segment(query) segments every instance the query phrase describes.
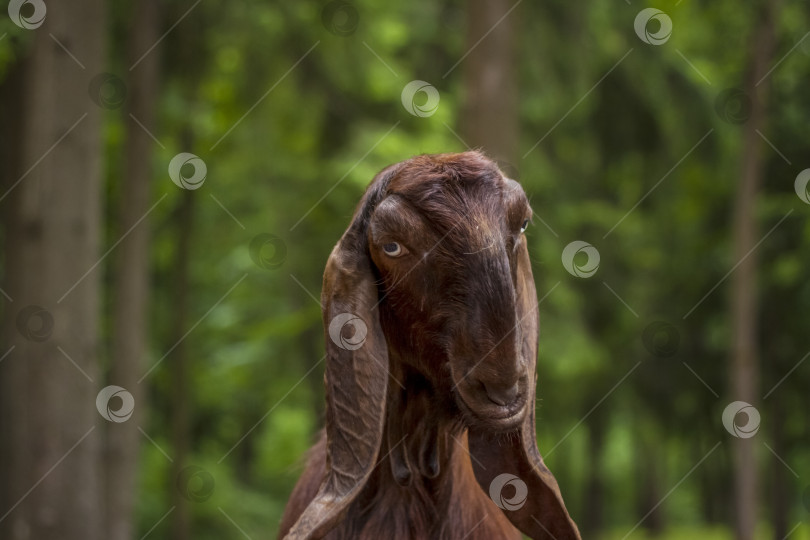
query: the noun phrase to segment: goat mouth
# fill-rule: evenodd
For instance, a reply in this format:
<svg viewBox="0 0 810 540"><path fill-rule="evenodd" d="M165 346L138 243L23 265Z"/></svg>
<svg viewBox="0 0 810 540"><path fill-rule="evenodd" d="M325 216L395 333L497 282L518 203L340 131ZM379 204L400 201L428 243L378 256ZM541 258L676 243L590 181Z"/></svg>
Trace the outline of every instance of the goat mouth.
<svg viewBox="0 0 810 540"><path fill-rule="evenodd" d="M501 406L489 405L482 407L473 406L464 399L462 392L456 391L456 402L461 411L464 422L468 427L482 428L496 432L512 431L520 426L526 414L527 399L520 397L516 403L507 406Z"/></svg>

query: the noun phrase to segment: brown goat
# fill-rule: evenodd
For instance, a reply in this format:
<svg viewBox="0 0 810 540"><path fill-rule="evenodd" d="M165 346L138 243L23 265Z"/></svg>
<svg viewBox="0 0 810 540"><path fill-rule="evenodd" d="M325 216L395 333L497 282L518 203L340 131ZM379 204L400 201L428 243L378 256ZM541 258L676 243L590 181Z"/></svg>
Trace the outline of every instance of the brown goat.
<svg viewBox="0 0 810 540"><path fill-rule="evenodd" d="M327 400L326 430L313 450L281 520L280 537L287 539L402 539L521 539L521 531L535 539L580 539L578 529L567 513L556 481L537 451L535 429L535 371L538 331L537 299L524 233L532 212L520 184L504 177L495 164L477 151L457 154L423 155L386 168L375 177L360 203L350 225L329 257L324 276L322 297L327 356L325 380Z"/></svg>

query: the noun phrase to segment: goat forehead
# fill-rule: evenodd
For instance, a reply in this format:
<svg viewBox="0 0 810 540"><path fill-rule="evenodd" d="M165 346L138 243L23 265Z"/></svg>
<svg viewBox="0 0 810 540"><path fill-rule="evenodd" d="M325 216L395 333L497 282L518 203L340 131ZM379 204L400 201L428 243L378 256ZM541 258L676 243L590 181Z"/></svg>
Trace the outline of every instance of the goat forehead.
<svg viewBox="0 0 810 540"><path fill-rule="evenodd" d="M465 189L461 186L455 185L437 187L427 185L424 190L396 193L405 199L442 233L451 233L454 237L465 236L489 240L492 235L500 231L507 218L507 209L501 190L496 186L481 186Z"/></svg>
<svg viewBox="0 0 810 540"><path fill-rule="evenodd" d="M475 254L488 255L493 255L500 252L500 248L504 242L501 220L495 220L490 216L482 216L475 215L465 218L464 222L460 223L458 228L459 232L458 236L457 247L463 255L471 255Z"/></svg>

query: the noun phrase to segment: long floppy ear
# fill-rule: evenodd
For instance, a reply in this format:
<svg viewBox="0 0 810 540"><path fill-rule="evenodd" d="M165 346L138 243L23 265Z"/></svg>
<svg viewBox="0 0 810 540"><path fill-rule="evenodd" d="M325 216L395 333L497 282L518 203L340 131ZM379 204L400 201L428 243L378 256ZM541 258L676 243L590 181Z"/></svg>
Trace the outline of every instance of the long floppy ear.
<svg viewBox="0 0 810 540"><path fill-rule="evenodd" d="M516 286L519 327L523 357L529 364L529 409L517 436L498 436L471 429L468 438L474 472L477 480L486 493L490 495L514 526L535 540L577 540L581 538L576 525L570 517L565 506L556 480L543 461L536 444L535 420L536 367L538 332L538 312L536 291L525 241L519 250ZM508 487L501 493L507 483L514 488L514 496ZM520 483L525 484L525 491Z"/></svg>
<svg viewBox="0 0 810 540"><path fill-rule="evenodd" d="M378 292L368 247L367 230L371 214L384 195L388 184L398 167L393 165L379 173L369 187L355 212L352 222L330 255L324 275L322 299L327 359L325 378L326 394L327 470L319 491L290 530L285 540L319 539L331 531L344 516L349 506L362 490L376 464L383 434L389 364L387 346L378 315Z"/></svg>

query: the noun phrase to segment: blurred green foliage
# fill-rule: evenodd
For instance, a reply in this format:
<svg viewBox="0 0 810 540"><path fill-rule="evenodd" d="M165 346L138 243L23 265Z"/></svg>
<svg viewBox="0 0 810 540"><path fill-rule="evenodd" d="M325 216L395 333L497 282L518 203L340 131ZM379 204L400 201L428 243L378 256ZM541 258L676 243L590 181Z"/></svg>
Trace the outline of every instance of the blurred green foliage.
<svg viewBox="0 0 810 540"><path fill-rule="evenodd" d="M728 401L727 366L730 336L726 274L733 269L730 227L731 203L738 182L742 125L730 123L716 111L718 94L742 84L755 10L729 0L657 3L673 20L674 32L665 46L645 45L632 30L638 2L524 2L516 11L521 134L520 161L511 167L530 195L536 218L528 235L541 309L538 414L539 445L562 487L573 517L585 515L598 477L607 538L620 539L667 494L659 510L667 539L728 539L732 483L728 436L719 419ZM173 345L176 230L173 220L182 195L165 173L169 160L178 152L193 152L205 160L209 176L195 196L189 327L199 321L186 342L192 367L185 389L192 403L191 460L215 478L215 488L209 500L193 504L194 539L239 537L223 510L254 539L274 538L278 521L322 418L323 338L318 297L323 266L369 180L383 167L416 154L465 150L456 134L463 95L461 67L442 77L465 52L463 2L353 0L359 23L350 36L333 35L321 20L322 1L294 2L201 2L157 48L163 62L158 125L148 127L165 148L155 145L153 199L168 195L153 214L151 366ZM793 180L808 165L807 120L810 116L810 38L793 50L808 29L808 5L783 1L777 24L777 62L766 82L771 91L765 136L785 159L765 143L766 177L757 207L762 236L792 209L783 223L758 247L762 392L770 390L807 353L810 297L810 207L794 195ZM757 452L764 472L760 538L771 538L773 476L786 475L789 525L806 520L810 509L800 501L810 470L807 393L810 364L803 364L760 404L763 419ZM176 391L163 364L150 377L150 416L141 457L137 528L144 535L166 514L175 479L170 478L170 396ZM105 120L107 197L118 194L127 115L113 109ZM566 272L559 257L565 245L580 238L598 247L602 263L593 279L577 279ZM442 101L433 117L415 118L400 105L400 89L413 78L428 81L440 91ZM112 71L126 80L125 43L131 3L111 4ZM268 271L256 265L249 254L250 239L264 233L281 237L288 250L283 266ZM644 330L657 320L672 325L679 340L672 355L656 355L643 343ZM0 27L0 77L4 77L26 34L5 20ZM191 4L174 0L163 5L166 31ZM767 448L777 422L782 428L779 457L799 476L795 478ZM719 441L722 445L682 484L685 474ZM806 523L790 538L810 538ZM644 521L632 538L647 538ZM168 537L162 525L149 538ZM111 224L106 244L116 242Z"/></svg>

